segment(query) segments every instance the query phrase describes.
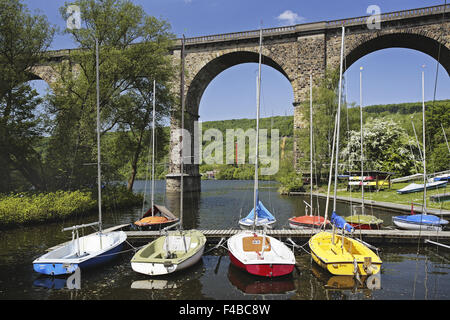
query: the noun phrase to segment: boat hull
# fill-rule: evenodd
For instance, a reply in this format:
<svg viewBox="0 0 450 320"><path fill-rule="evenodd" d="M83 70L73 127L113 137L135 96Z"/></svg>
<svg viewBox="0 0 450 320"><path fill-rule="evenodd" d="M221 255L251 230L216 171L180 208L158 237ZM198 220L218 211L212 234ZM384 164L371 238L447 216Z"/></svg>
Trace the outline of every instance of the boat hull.
<svg viewBox="0 0 450 320"><path fill-rule="evenodd" d="M290 264L269 264L271 263L263 264L245 264L242 262L231 253L229 251L230 262L235 266L249 273L257 276L268 277L278 277L290 274L294 270L294 265Z"/></svg>
<svg viewBox="0 0 450 320"><path fill-rule="evenodd" d="M324 217L310 216L304 216L300 217L296 217L288 219L289 227L292 229L302 230L307 229L317 229L321 227L322 227L325 222L325 218ZM327 219L325 226L325 227L329 225L330 222Z"/></svg>
<svg viewBox="0 0 450 320"><path fill-rule="evenodd" d="M258 222L255 226L257 228L263 229L264 228L272 229L274 224L277 222L275 221L269 221L271 222L262 223ZM249 230L253 229L253 222L245 222L241 220L240 222L239 220L239 225L242 230Z"/></svg>
<svg viewBox="0 0 450 320"><path fill-rule="evenodd" d="M125 233L122 232L117 242L112 245L109 249L106 249L87 254L78 258L56 258L52 257L52 252L50 252L37 259L33 263L33 269L37 272L42 274L54 276L72 274L76 269L87 270L104 264L109 262L115 258L117 253L119 253L123 248L126 237ZM65 251L66 250L76 250L73 248L68 248L73 244L69 243L61 248L55 250ZM93 237L91 236L81 237L80 240L87 237Z"/></svg>
<svg viewBox="0 0 450 320"><path fill-rule="evenodd" d="M413 183L401 189L397 190L398 195L399 194L403 194L419 192L423 192L424 190L424 185L422 184L417 184ZM427 183L426 185L426 189L429 190L441 188L446 187L447 183L446 179L445 181L435 181L431 183Z"/></svg>
<svg viewBox="0 0 450 320"><path fill-rule="evenodd" d="M132 269L136 272L147 275L155 276L168 274L188 268L196 264L201 258L204 252L204 244L198 252L188 259L178 264L165 265L164 263L155 263L135 262L131 262Z"/></svg>
<svg viewBox="0 0 450 320"><path fill-rule="evenodd" d="M134 271L145 275L156 276L168 274L188 268L197 263L202 257L206 243L206 238L201 232L194 230L183 232L175 232L168 236L162 236L147 245L136 253L131 260L131 266ZM169 253L177 255L170 258Z"/></svg>
<svg viewBox="0 0 450 320"><path fill-rule="evenodd" d="M352 227L356 229L367 230L377 230L381 229L381 224L374 224L356 223L350 223L349 221L349 223Z"/></svg>
<svg viewBox="0 0 450 320"><path fill-rule="evenodd" d="M371 230L377 230L381 229L383 222L383 220L382 220L370 215L352 215L354 216L345 217L345 219L352 227L356 229Z"/></svg>
<svg viewBox="0 0 450 320"><path fill-rule="evenodd" d="M178 220L174 221L169 221L161 223L145 224L147 223L139 223L139 221L135 222L134 225L141 230L146 231L155 231L163 229L172 225L178 222Z"/></svg>
<svg viewBox="0 0 450 320"><path fill-rule="evenodd" d="M408 220L408 216L399 216L397 217L393 217L392 220L395 226L396 226L401 229L407 230L411 230L438 231L442 231L444 227L447 223L441 222L443 223L427 223L418 221L414 221ZM444 222L445 220L440 219ZM436 220L439 221L441 220Z"/></svg>
<svg viewBox="0 0 450 320"><path fill-rule="evenodd" d="M264 277L278 277L290 274L293 270L295 265L295 257L292 251L286 245L274 238L254 231L244 231L229 238L227 242L230 260L233 265L253 275ZM262 245L265 240L265 246Z"/></svg>
<svg viewBox="0 0 450 320"><path fill-rule="evenodd" d="M333 234L326 232L321 232L310 238L309 243L311 251L311 255L316 264L334 275L354 275L357 273L362 276L370 275L379 273L382 262L374 252L356 240L336 234L334 236L334 245L333 242ZM344 245L341 244L344 240Z"/></svg>

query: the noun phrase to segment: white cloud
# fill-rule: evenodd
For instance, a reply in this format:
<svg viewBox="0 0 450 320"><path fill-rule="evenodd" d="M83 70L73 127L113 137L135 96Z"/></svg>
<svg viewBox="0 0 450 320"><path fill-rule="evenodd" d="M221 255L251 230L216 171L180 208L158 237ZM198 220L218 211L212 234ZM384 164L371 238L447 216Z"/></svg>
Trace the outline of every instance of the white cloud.
<svg viewBox="0 0 450 320"><path fill-rule="evenodd" d="M295 13L290 10L286 10L277 17L277 21L278 20L284 25L292 25L297 24L305 20L305 18L300 16L296 13Z"/></svg>
<svg viewBox="0 0 450 320"><path fill-rule="evenodd" d="M183 1L187 4L192 3L192 0L185 0Z"/></svg>

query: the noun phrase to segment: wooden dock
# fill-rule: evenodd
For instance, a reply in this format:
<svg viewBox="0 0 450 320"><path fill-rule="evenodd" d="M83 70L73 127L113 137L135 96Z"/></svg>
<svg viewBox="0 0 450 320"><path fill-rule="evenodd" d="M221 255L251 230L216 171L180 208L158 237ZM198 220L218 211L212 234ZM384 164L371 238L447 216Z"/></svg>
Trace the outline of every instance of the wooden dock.
<svg viewBox="0 0 450 320"><path fill-rule="evenodd" d="M446 244L450 244L450 231L416 231L389 229L383 230L357 230L353 233L354 237L360 238L365 241L371 244L384 245L407 244L417 244L420 238L423 244L425 240L430 240ZM278 230L267 230L267 234L278 239L285 240L289 238L294 242L298 244L303 244L307 242L311 236L318 232L313 230L301 230L282 229ZM161 235L159 231L125 231L129 242L139 243L151 241ZM200 230L207 238L209 242L216 243L223 238L228 238L243 230L231 229L226 230Z"/></svg>
<svg viewBox="0 0 450 320"><path fill-rule="evenodd" d="M450 231L419 231L388 229L382 230L355 230L353 236L373 245L413 245L421 241L422 244L433 245L433 242L437 242L450 245ZM123 224L103 230L106 233L123 229L127 236L127 242L134 244L143 244L152 241L163 234L159 231L138 231L128 230L131 224ZM305 244L311 236L318 232L317 230L302 230L280 229L278 230L267 230L267 234L275 238L282 240L290 239L295 243L301 245ZM211 230L198 230L206 236L208 243L216 244L222 239L226 239L242 231L239 229L221 229ZM53 250L65 244L65 243L47 249L47 251Z"/></svg>

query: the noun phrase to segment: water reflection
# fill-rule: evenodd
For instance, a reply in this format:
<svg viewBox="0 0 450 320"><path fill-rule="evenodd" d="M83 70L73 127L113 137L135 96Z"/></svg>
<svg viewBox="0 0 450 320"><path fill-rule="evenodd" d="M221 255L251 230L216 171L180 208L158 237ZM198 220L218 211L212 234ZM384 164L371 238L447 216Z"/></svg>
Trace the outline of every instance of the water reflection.
<svg viewBox="0 0 450 320"><path fill-rule="evenodd" d="M195 229L199 228L200 222L199 217L201 192L185 192L183 198L183 227L186 229ZM166 196L166 205L168 209L178 217L180 217L180 194L173 192L167 192L165 196Z"/></svg>
<svg viewBox="0 0 450 320"><path fill-rule="evenodd" d="M49 289L61 290L66 288L70 290L81 290L81 271L78 267L73 274L67 277L65 276L56 276L58 277L52 276L42 275L33 282L34 287L41 287Z"/></svg>
<svg viewBox="0 0 450 320"><path fill-rule="evenodd" d="M174 289L178 288L177 283L173 281L165 280L151 279L149 280L143 280L135 281L131 284L131 288L134 289L159 290L172 289Z"/></svg>
<svg viewBox="0 0 450 320"><path fill-rule="evenodd" d="M384 300L401 299L450 299L450 250L423 244L423 238L414 246L394 246L382 243L381 258L383 262L381 281L365 279L364 287L357 283L343 284L343 279L334 280L330 274L314 275L314 265L309 254L297 251L296 257L299 267L292 277L292 282L270 287L267 282L249 281L247 274L234 276L226 250L215 251L202 257L202 262L180 273L176 273L151 284L133 283L153 279L136 273L131 268L130 261L133 255L131 251L120 255L114 262L92 272L84 272L77 288L76 281L67 282L68 278L37 277L30 263L48 248L70 240L70 235L61 232L62 227L84 223L88 219L96 220L96 212L90 216L81 215L62 221L29 226L0 232L0 299L107 299L131 299L135 300L146 299L222 299L226 300L245 299L311 299L315 300L336 299L380 299ZM253 205L253 181L203 181L201 194L185 196L186 228L211 229L226 229L238 227L239 212L248 213ZM290 217L304 214L304 197L290 197L277 195L276 187L270 188L261 181L260 195L266 207L274 213L281 227ZM142 206L120 210L105 210L104 219L105 228L121 224L132 223L142 216ZM155 202L168 206L169 201L179 209L179 195L167 198L164 181L156 181ZM377 216L383 218L387 223L391 221L392 214L385 212L376 212ZM349 211L349 205L338 202L338 208L345 216ZM131 286L149 287L153 289L135 289ZM320 199L319 203L322 211L325 202ZM270 292L248 294L249 290L253 292ZM289 289L293 282L295 289ZM136 248L139 243L132 243Z"/></svg>
<svg viewBox="0 0 450 320"><path fill-rule="evenodd" d="M228 278L231 284L237 288L241 291L246 294L285 294L290 292L294 292L296 289L294 281L292 274L284 277L276 278L271 279L267 278L256 277L242 271L235 267L234 265L230 264L228 271Z"/></svg>
<svg viewBox="0 0 450 320"><path fill-rule="evenodd" d="M356 276L336 276L322 270L323 269L315 264L311 265L311 272L319 281L323 283L325 289L346 290L352 290L352 293L362 289L377 290L381 289L381 275L379 274L368 276L354 277Z"/></svg>

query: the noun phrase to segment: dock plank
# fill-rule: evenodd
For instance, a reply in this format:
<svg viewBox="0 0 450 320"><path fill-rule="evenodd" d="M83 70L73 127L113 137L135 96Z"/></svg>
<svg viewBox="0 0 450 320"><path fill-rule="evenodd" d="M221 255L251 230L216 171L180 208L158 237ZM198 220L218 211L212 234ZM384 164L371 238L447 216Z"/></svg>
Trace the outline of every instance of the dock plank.
<svg viewBox="0 0 450 320"><path fill-rule="evenodd" d="M399 244L412 244L417 243L418 239L424 240L427 239L433 239L443 243L450 243L450 231L414 231L406 230L388 229L386 230L357 230L352 234L356 238L360 237L365 241L370 243ZM283 239L290 238L294 241L307 241L313 235L319 231L315 230L301 230L282 229L278 230L268 230L267 234L273 237ZM198 230L203 233L209 241L214 241L222 238L226 238L243 231L241 230L232 230L234 229L224 230L220 229L218 230L209 229L205 230ZM125 231L130 240L149 240L160 236L159 231Z"/></svg>

